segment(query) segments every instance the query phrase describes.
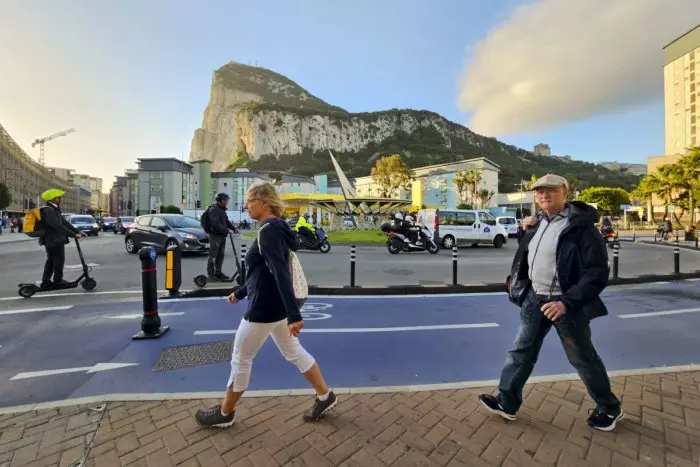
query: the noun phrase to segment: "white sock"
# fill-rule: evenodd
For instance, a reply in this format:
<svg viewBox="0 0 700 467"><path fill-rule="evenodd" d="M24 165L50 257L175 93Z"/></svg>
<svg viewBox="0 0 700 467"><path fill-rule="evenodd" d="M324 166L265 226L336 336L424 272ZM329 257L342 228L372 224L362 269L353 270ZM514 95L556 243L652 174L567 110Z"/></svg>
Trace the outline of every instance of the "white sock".
<svg viewBox="0 0 700 467"><path fill-rule="evenodd" d="M225 413L223 410L223 408L221 408L220 411L222 415L222 416L226 417L230 415L230 411L229 413Z"/></svg>
<svg viewBox="0 0 700 467"><path fill-rule="evenodd" d="M331 392L330 389L327 393L321 396L318 396L317 394L317 398L321 401L326 401L328 398Z"/></svg>

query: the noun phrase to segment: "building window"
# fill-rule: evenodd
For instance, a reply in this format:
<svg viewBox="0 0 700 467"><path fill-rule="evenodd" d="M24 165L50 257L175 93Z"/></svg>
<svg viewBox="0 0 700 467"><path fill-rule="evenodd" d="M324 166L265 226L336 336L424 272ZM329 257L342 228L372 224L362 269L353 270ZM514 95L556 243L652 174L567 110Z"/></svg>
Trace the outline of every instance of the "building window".
<svg viewBox="0 0 700 467"><path fill-rule="evenodd" d="M223 185L225 187L229 186L228 185L227 182L224 182Z"/></svg>

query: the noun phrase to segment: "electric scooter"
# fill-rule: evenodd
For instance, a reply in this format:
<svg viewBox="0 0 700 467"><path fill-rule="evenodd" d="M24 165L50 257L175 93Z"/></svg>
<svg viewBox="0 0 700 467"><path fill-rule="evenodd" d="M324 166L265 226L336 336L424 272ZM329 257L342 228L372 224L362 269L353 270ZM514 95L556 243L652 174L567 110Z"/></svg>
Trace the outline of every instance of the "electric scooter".
<svg viewBox="0 0 700 467"><path fill-rule="evenodd" d="M202 274L198 275L193 279L194 283L197 287L203 288L209 283L231 283L236 282L239 286L243 286L243 282L241 272L241 266L235 245L234 243L232 234L229 233L229 237L235 260L237 269L233 276L228 279L222 280L223 279L212 278L206 275Z"/></svg>
<svg viewBox="0 0 700 467"><path fill-rule="evenodd" d="M75 242L82 267L82 274L76 279L63 285L59 285L51 284L47 287L42 287L33 283L20 283L18 292L21 297L25 298L29 298L35 294L34 293L76 288L80 284L84 290L89 291L93 290L97 284L96 280L90 277L89 273L91 269L87 266L77 236Z"/></svg>

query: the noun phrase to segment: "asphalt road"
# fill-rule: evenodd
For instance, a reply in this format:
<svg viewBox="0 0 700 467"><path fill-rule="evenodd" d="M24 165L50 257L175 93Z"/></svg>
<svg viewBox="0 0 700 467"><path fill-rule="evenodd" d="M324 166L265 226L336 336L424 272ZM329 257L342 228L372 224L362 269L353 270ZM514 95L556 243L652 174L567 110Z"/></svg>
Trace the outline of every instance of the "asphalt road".
<svg viewBox="0 0 700 467"><path fill-rule="evenodd" d="M427 285L452 283L452 252L444 249L434 256L424 252L392 255L382 246L357 246L356 285L379 287L385 285ZM98 297L100 302L120 299L122 295L138 295L141 285L140 263L137 256L125 253L123 236L109 233L84 239L81 243L86 260L93 268L92 274L98 282L96 290L89 294L80 288L50 294L66 296L66 300L57 303L79 303L83 300ZM17 299L17 283L39 281L45 258L44 250L33 241L0 244L0 311ZM505 281L518 243L512 240L502 249L485 246L461 248L459 252L458 282L463 285ZM318 252L301 252L300 257L310 284L325 286L349 286L349 245L334 245L330 253L324 255ZM652 273L670 273L673 269L673 251L668 247L623 243L620 252L620 277L627 277ZM206 256L197 255L183 257L182 290L195 288L191 278L205 271ZM71 243L67 248L65 278L69 280L81 273L76 247ZM700 252L681 250L681 272L700 270ZM158 256L158 282L164 289L164 256ZM225 272L232 273L235 264L229 247L224 268ZM241 241L251 245L252 239L238 238L236 242L240 248ZM27 301L36 301L47 296L38 294ZM110 295L98 295L108 291ZM52 303L57 301L51 296Z"/></svg>
<svg viewBox="0 0 700 467"><path fill-rule="evenodd" d="M159 394L214 392L207 397L217 397L223 390L228 376L230 351L204 352L199 344L229 344L244 312L246 301L234 307L221 298L162 302L161 320L172 329L159 340L133 342L130 337L140 329L139 300L91 306L50 307L39 310L28 308L26 302L14 302L10 310L0 313L0 407L109 394L132 394L137 397ZM502 293L415 297L311 297L304 310L305 324L301 342L317 360L332 388L385 387L479 381L493 387L518 328L519 314ZM611 315L592 321L593 340L609 371L700 364L697 348L697 330L700 325L700 294L697 280L676 283L610 288L603 295ZM302 376L281 355L269 339L254 362L250 390L283 390L307 388ZM552 331L545 341L534 375L573 374L556 333ZM168 369L158 365L164 352L183 351L178 358L168 360ZM202 359L184 366L185 360L195 357Z"/></svg>

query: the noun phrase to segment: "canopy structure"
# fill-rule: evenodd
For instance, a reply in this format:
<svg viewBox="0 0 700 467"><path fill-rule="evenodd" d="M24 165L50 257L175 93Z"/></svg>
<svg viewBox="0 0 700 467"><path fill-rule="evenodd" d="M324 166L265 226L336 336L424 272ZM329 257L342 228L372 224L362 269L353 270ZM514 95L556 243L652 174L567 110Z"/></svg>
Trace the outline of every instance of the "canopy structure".
<svg viewBox="0 0 700 467"><path fill-rule="evenodd" d="M396 211L401 211L413 203L409 200L392 199L382 198L367 197L365 198L331 199L310 201L310 204L332 213L343 216L358 216L362 214L366 216L376 216L380 217Z"/></svg>

